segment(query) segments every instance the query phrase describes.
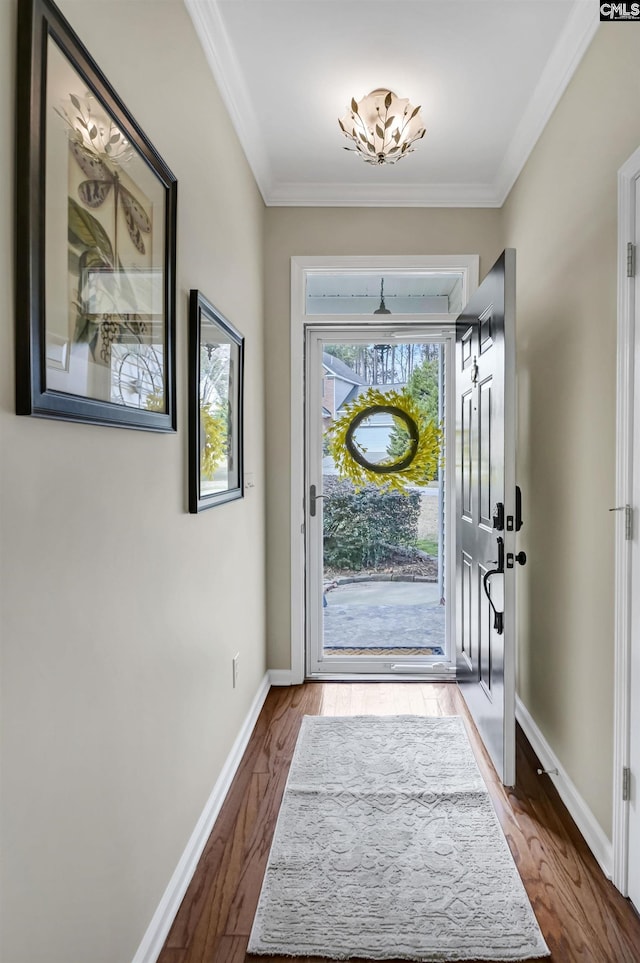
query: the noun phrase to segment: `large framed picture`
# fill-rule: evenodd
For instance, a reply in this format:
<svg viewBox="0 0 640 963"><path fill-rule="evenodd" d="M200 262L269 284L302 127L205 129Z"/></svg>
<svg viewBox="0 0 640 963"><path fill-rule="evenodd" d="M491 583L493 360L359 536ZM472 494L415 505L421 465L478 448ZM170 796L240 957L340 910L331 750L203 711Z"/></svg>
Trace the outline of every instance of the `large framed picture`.
<svg viewBox="0 0 640 963"><path fill-rule="evenodd" d="M190 290L189 365L189 512L196 513L243 496L243 392L244 338L210 303L198 290Z"/></svg>
<svg viewBox="0 0 640 963"><path fill-rule="evenodd" d="M56 6L49 0L18 0L17 159L16 411L20 414L161 431L175 431L175 302L176 180Z"/></svg>

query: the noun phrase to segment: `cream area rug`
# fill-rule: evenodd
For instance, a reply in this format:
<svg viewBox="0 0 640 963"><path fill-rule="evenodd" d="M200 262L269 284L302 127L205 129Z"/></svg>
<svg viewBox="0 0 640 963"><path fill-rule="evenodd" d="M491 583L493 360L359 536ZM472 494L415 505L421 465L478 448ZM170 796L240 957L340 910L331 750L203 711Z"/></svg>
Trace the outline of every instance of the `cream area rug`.
<svg viewBox="0 0 640 963"><path fill-rule="evenodd" d="M489 960L525 960L549 954L476 763L461 717L429 718L414 716L304 717L279 816L248 949L251 954L275 955L430 961Z"/></svg>

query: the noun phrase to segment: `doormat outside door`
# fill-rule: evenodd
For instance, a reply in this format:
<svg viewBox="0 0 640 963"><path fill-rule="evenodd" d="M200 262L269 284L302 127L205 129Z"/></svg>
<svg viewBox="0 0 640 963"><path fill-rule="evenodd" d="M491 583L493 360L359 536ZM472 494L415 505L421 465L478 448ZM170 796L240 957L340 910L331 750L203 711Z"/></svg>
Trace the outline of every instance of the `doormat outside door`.
<svg viewBox="0 0 640 963"><path fill-rule="evenodd" d="M527 960L549 954L475 760L461 717L429 718L413 716L304 717L278 819L248 950L261 955L318 956L334 959L402 959L422 961Z"/></svg>

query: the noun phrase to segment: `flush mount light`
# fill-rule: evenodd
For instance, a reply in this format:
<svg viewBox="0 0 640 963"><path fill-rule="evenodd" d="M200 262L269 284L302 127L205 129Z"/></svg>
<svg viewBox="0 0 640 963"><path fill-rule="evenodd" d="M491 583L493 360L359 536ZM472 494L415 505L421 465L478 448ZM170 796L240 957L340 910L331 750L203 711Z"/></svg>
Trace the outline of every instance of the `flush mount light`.
<svg viewBox="0 0 640 963"><path fill-rule="evenodd" d="M340 127L344 134L353 141L355 146L344 149L357 152L366 163L378 165L392 164L413 151L413 144L424 136L425 130L420 113L420 106L414 108L407 99L398 98L393 92L382 87L371 92L359 102L352 98L350 109L339 122Z"/></svg>

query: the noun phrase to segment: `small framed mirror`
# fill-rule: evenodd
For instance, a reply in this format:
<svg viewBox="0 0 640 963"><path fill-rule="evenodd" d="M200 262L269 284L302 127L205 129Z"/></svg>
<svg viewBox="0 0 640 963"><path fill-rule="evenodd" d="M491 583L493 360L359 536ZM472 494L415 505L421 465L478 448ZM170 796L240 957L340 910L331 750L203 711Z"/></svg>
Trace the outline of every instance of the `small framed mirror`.
<svg viewBox="0 0 640 963"><path fill-rule="evenodd" d="M197 289L190 292L189 371L189 512L197 513L225 502L243 497L243 390L244 338Z"/></svg>

